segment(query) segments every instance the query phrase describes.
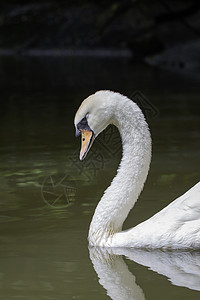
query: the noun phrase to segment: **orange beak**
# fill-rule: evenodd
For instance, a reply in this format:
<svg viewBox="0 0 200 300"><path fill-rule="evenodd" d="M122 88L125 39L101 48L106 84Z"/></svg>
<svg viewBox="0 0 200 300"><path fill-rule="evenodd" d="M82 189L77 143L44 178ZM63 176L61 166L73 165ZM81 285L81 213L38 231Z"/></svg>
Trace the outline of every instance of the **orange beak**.
<svg viewBox="0 0 200 300"><path fill-rule="evenodd" d="M91 131L80 129L81 133L81 145L80 156L80 160L83 160L86 156L90 148L91 147L95 137L94 136L93 132Z"/></svg>

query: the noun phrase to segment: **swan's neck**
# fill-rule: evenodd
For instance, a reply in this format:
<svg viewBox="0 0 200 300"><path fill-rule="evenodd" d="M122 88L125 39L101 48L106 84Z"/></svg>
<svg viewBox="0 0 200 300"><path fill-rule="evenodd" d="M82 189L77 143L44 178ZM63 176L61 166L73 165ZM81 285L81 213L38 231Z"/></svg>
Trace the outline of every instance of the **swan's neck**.
<svg viewBox="0 0 200 300"><path fill-rule="evenodd" d="M121 135L123 150L123 154L121 162L116 175L113 180L110 186L107 188L96 209L90 226L88 239L91 246L104 246L109 245L110 238L117 232L122 231L122 226L129 212L136 202L145 182L149 168L151 156L151 139L148 126L141 111L136 104L126 98L125 97L124 102L116 103L114 113L113 124L117 126Z"/></svg>

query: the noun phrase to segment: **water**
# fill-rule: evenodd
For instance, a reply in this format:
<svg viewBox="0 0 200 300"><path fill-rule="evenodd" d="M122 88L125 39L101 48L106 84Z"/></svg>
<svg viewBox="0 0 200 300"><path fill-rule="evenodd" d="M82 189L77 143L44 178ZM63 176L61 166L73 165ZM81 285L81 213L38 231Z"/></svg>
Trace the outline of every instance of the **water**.
<svg viewBox="0 0 200 300"><path fill-rule="evenodd" d="M1 144L0 153L0 224L0 291L1 299L114 299L167 299L171 298L182 299L199 299L200 275L199 252L191 252L133 251L118 249L114 252L89 251L87 241L88 228L95 207L105 189L114 175L120 159L120 141L116 131L112 127L96 141L86 161L82 163L78 162L79 141L74 136L73 117L80 103L86 96L99 89L113 89L130 96L134 94L141 100L141 94L134 91L139 90L147 97L148 105L152 104L149 115L146 111L153 139L153 157L150 174L140 199L126 221L124 227L129 228L151 216L197 182L200 178L199 163L200 131L199 104L200 90L199 83L194 81L142 65L134 65L126 59L42 58L1 58L0 84L1 88L0 135ZM155 113L154 119L150 116Z"/></svg>

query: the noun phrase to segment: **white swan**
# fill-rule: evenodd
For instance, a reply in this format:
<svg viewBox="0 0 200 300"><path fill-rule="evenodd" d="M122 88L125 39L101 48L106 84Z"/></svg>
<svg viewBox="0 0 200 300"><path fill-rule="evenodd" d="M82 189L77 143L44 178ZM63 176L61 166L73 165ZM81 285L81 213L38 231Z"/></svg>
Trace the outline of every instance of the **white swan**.
<svg viewBox="0 0 200 300"><path fill-rule="evenodd" d="M138 106L132 101L121 94L110 91L99 91L84 100L76 113L74 122L77 136L81 134L82 138L82 146L80 154L80 160L84 159L91 146L94 139L101 132L110 124L114 124L119 130L121 136L123 148L123 156L116 175L111 184L106 190L96 209L90 226L88 239L91 246L112 247L156 248L187 249L200 249L200 182L180 197L149 219L129 230L122 231L122 225L130 210L134 205L142 189L148 173L151 157L151 139L148 126L142 113Z"/></svg>

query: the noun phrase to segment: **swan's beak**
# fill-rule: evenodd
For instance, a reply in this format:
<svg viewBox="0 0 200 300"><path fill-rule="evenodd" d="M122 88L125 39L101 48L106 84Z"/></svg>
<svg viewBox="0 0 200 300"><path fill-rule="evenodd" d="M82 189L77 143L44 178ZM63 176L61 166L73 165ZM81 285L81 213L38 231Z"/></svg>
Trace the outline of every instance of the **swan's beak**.
<svg viewBox="0 0 200 300"><path fill-rule="evenodd" d="M81 145L80 156L80 160L83 160L86 156L88 152L92 145L95 138L95 136L93 132L93 131L86 130L80 129L81 133Z"/></svg>

